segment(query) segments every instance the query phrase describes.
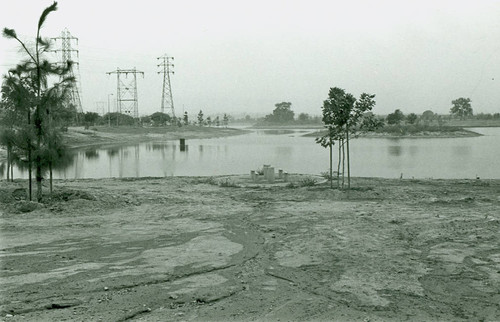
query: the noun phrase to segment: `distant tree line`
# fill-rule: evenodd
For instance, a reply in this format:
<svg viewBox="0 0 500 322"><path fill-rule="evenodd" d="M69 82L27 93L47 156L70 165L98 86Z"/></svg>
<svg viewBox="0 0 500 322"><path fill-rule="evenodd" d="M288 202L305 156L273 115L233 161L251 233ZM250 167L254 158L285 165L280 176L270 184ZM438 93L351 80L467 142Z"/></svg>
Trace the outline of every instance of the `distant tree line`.
<svg viewBox="0 0 500 322"><path fill-rule="evenodd" d="M292 103L290 102L281 102L275 104L275 108L272 113L267 115L263 118L256 120L257 125L298 125L317 124L321 124L321 117L317 116L312 116L306 113L301 113L295 118L295 112L291 109Z"/></svg>
<svg viewBox="0 0 500 322"><path fill-rule="evenodd" d="M410 113L406 115L399 109L389 114L384 118L379 118L381 122L384 122L386 126L380 131L388 130L392 125L392 128L396 128L399 126L413 126L413 130L432 130L432 126L436 129L442 129L449 122L453 120L500 120L500 113L481 113L474 115L470 98L458 98L458 99L451 101L452 106L448 115L441 115L429 110L424 111L422 114L418 115L414 113Z"/></svg>
<svg viewBox="0 0 500 322"><path fill-rule="evenodd" d="M182 117L173 117L168 114L160 112L156 112L150 115L142 116L137 120L128 115L114 112L105 114L101 116L97 113L93 112L87 112L79 115L80 125L83 125L87 128L94 126L101 126L105 125L114 126L134 126L132 125L159 127L166 126L175 126L180 127L189 125L206 126L210 127L215 126L215 127L228 126L231 117L228 114L218 115L214 117L210 116L205 118L203 111L200 110L195 121L191 121L187 112L183 112Z"/></svg>

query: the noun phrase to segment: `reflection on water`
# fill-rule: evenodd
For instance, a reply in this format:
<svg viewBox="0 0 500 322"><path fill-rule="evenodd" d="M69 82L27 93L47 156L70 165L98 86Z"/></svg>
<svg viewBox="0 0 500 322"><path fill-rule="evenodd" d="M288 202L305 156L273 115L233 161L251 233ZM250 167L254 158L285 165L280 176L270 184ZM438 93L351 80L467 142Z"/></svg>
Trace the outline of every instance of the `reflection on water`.
<svg viewBox="0 0 500 322"><path fill-rule="evenodd" d="M262 167L263 164L270 164L290 173L318 174L327 170L329 162L328 150L314 143L314 138L300 136L298 130L293 136L280 134L288 133L292 130L273 130L269 132L259 130L248 134L234 137L207 139L189 139L189 150L186 142L174 141L147 143L128 146L87 149L75 152L73 159L66 167L56 168L53 175L57 178L81 178L192 175L202 175L243 174ZM486 135L481 137L449 139L402 139L398 140L378 139L355 139L351 141L351 173L355 176L368 176L398 178L403 173L405 178L473 178L477 175L483 178L500 178L500 171L496 165L500 147L497 142L500 136L500 128L495 129L484 129ZM13 177L27 177L27 172L16 166ZM5 179L5 166L0 170ZM334 163L338 155L334 153Z"/></svg>
<svg viewBox="0 0 500 322"><path fill-rule="evenodd" d="M97 149L89 149L84 152L86 158L89 159L94 159L99 157L99 153L98 153Z"/></svg>
<svg viewBox="0 0 500 322"><path fill-rule="evenodd" d="M111 147L113 148L108 148L106 151L108 156L111 157L112 157L117 154L118 154L118 153L120 149L117 147Z"/></svg>
<svg viewBox="0 0 500 322"><path fill-rule="evenodd" d="M410 145L409 148L409 152L411 156L416 156L418 152L418 147L414 145Z"/></svg>
<svg viewBox="0 0 500 322"><path fill-rule="evenodd" d="M393 156L399 156L402 154L402 150L403 151L401 146L388 146L388 153Z"/></svg>
<svg viewBox="0 0 500 322"><path fill-rule="evenodd" d="M267 129L265 130L259 130L256 132L261 133L267 135L280 135L293 134L297 132L295 130L285 129Z"/></svg>
<svg viewBox="0 0 500 322"><path fill-rule="evenodd" d="M472 151L472 147L470 146L454 146L453 145L452 150L455 156L460 157L468 155L470 155Z"/></svg>
<svg viewBox="0 0 500 322"><path fill-rule="evenodd" d="M149 144L145 147L148 149L152 149L154 151L163 151L165 150L165 146L164 144L156 143L152 143L154 144Z"/></svg>
<svg viewBox="0 0 500 322"><path fill-rule="evenodd" d="M277 146L276 149L276 153L284 158L288 159L292 157L293 151L293 147L291 146Z"/></svg>
<svg viewBox="0 0 500 322"><path fill-rule="evenodd" d="M63 153L58 160L50 165L47 163L42 164L42 176L46 179L48 176L49 170L51 165L53 172L61 171L61 169L65 169L71 166L75 163L75 154L67 150L67 153ZM18 178L28 178L28 162L23 159L16 159L13 163L9 170L9 177ZM7 162L5 161L0 163L0 177L7 178ZM32 171L34 177L36 168L33 162Z"/></svg>

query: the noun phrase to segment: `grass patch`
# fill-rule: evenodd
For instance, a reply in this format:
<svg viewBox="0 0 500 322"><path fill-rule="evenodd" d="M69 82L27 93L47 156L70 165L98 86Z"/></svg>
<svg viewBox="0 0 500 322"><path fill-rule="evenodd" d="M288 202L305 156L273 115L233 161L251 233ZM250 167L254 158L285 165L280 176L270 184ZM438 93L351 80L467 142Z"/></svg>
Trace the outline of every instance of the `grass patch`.
<svg viewBox="0 0 500 322"><path fill-rule="evenodd" d="M456 126L446 126L432 125L418 124L420 125L412 124L407 124L403 125L386 125L383 127L374 131L376 133L387 133L397 135L409 135L424 132L430 132L451 133L457 132L464 130L460 127Z"/></svg>
<svg viewBox="0 0 500 322"><path fill-rule="evenodd" d="M299 181L299 186L302 187L306 187L315 186L317 183L317 179L309 177L307 177L300 180Z"/></svg>
<svg viewBox="0 0 500 322"><path fill-rule="evenodd" d="M219 186L222 187L231 187L236 188L240 186L234 182L234 181L227 178L219 181Z"/></svg>
<svg viewBox="0 0 500 322"><path fill-rule="evenodd" d="M206 184L218 186L223 187L240 187L236 182L228 178L226 178L218 180L214 177L210 176L212 177L202 178L196 180L196 184Z"/></svg>
<svg viewBox="0 0 500 322"><path fill-rule="evenodd" d="M212 176L207 178L202 178L198 179L196 183L199 184L205 184L214 185L218 185L218 184L217 180L213 177Z"/></svg>

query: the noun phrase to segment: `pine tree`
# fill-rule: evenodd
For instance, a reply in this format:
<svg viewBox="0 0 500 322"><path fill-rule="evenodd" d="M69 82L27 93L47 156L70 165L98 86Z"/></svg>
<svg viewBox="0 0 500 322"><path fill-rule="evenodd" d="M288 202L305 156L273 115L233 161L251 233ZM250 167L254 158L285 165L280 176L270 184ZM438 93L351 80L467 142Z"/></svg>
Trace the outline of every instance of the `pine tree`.
<svg viewBox="0 0 500 322"><path fill-rule="evenodd" d="M46 19L50 13L57 10L57 1L42 12L38 22L36 36L34 44L35 49L29 49L24 41L19 39L14 29L3 28L3 33L4 37L16 40L21 46L28 58L17 66L15 70L20 79L24 79L26 82L18 84L27 92L32 96L25 95L27 99L33 96L32 101L28 109L28 118L26 126L29 128L34 124L34 145L32 142L30 131L26 131L27 137L28 164L31 178L31 165L34 160L35 170L36 168L37 198L38 203L42 200L42 184L44 165L45 162L44 157L49 141L45 137L51 130L51 106L64 99L67 92L67 88L74 85L74 78L70 77L66 77L71 69L71 61L65 66L58 66L43 58L44 54L50 50L50 40L41 38L40 32ZM55 76L61 79L61 81L50 86L48 80L50 76ZM31 191L31 179L30 181L30 193Z"/></svg>

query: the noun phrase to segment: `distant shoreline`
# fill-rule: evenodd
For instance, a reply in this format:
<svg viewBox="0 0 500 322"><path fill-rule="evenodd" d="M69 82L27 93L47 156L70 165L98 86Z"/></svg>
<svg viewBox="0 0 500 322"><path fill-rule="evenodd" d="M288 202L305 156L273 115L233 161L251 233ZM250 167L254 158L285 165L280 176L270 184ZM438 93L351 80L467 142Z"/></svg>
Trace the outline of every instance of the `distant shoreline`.
<svg viewBox="0 0 500 322"><path fill-rule="evenodd" d="M251 125L247 128L250 129L295 129L299 130L306 129L322 129L324 125L318 124L312 124L306 125L308 124L294 125L293 124L287 125L279 125L273 124L275 125Z"/></svg>
<svg viewBox="0 0 500 322"><path fill-rule="evenodd" d="M197 139L223 137L247 134L249 130L231 128L215 127L184 126L182 127L128 127L124 126L114 127L99 126L88 129L84 129L84 127L70 127L67 132L62 133L64 142L69 149L79 149L87 147L103 146L126 145L157 141L169 141L181 139ZM0 162L6 161L7 154L5 150L0 147Z"/></svg>
<svg viewBox="0 0 500 322"><path fill-rule="evenodd" d="M71 148L78 148L88 146L122 144L132 144L155 141L168 141L182 139L197 139L223 137L241 135L250 132L247 130L231 128L201 127L195 126L173 127L104 127L93 127L97 130L86 130L81 127L75 128L69 128L67 133L64 133L64 139L67 146Z"/></svg>
<svg viewBox="0 0 500 322"><path fill-rule="evenodd" d="M463 129L455 131L423 131L414 133L397 135L393 133L383 132L367 132L359 134L357 137L364 138L376 138L399 139L421 139L444 138L452 138L475 137L481 136L483 135L473 131ZM326 132L325 130L321 130L303 135L305 137L318 137L323 136Z"/></svg>

